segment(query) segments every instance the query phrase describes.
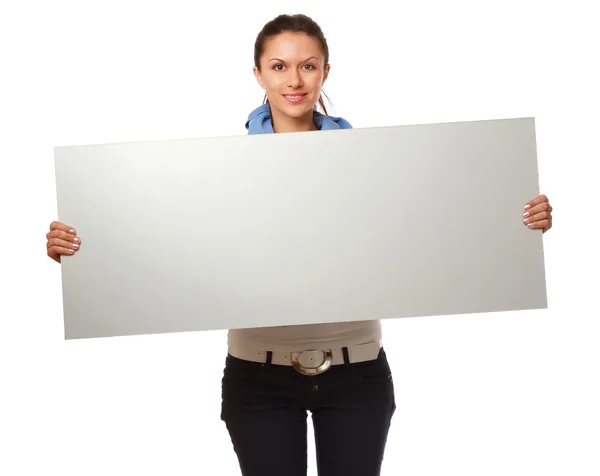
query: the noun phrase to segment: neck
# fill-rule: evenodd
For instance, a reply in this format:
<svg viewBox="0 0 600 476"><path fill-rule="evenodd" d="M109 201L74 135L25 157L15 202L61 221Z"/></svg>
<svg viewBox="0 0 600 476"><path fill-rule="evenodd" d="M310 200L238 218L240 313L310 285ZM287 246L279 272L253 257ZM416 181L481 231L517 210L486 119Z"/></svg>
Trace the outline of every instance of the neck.
<svg viewBox="0 0 600 476"><path fill-rule="evenodd" d="M311 110L301 117L293 118L282 115L277 111L271 109L271 117L274 133L295 132L301 132L318 130L313 119L313 111Z"/></svg>

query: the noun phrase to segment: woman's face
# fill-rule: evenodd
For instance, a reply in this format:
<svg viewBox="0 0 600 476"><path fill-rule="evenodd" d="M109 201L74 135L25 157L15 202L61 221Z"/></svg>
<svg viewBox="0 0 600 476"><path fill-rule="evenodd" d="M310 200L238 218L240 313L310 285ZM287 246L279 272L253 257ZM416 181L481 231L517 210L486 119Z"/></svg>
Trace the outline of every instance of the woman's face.
<svg viewBox="0 0 600 476"><path fill-rule="evenodd" d="M293 118L299 118L309 114L312 118L312 110L320 96L322 86L326 79L329 72L329 65L325 66L323 53L317 40L307 34L285 32L274 37L267 41L261 61L261 72L255 66L254 71L257 80L266 93L274 115L281 115Z"/></svg>

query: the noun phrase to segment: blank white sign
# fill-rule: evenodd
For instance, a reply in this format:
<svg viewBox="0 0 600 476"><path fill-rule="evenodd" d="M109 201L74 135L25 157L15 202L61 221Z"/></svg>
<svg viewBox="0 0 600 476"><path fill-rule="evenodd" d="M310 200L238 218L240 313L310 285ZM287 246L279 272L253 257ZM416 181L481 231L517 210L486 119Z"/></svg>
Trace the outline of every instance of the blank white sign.
<svg viewBox="0 0 600 476"><path fill-rule="evenodd" d="M523 204L539 194L534 119L525 118L468 122L102 145L55 148L59 221L75 227L83 242L78 253L61 258L66 339L272 326L547 308L542 233L522 224Z"/></svg>

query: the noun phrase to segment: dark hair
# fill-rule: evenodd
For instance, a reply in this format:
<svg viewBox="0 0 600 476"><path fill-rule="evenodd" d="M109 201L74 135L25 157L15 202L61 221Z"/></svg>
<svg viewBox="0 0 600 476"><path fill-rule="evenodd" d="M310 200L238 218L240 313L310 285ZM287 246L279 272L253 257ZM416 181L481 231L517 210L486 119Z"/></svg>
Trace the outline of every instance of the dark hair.
<svg viewBox="0 0 600 476"><path fill-rule="evenodd" d="M257 37L254 48L254 63L260 72L260 59L264 53L266 42L273 37L285 32L300 33L304 33L316 39L319 43L322 49L324 56L324 65L327 65L329 61L329 48L325 37L319 25L308 16L301 14L293 15L280 15L267 23L260 32ZM323 100L324 94L331 106L331 102L323 90L318 102L326 116L328 113ZM265 93L264 104L268 103L268 99Z"/></svg>

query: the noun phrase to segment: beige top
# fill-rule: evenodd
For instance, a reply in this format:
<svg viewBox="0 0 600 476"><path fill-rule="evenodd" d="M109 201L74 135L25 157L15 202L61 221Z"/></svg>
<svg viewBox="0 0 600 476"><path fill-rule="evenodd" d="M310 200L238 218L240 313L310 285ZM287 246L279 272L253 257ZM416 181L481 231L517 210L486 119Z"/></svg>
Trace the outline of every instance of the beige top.
<svg viewBox="0 0 600 476"><path fill-rule="evenodd" d="M313 349L317 350L339 348L381 340L381 325L379 320L371 320L369 321L359 321L340 323L330 323L243 329L231 329L228 333L228 346L260 351L279 351L288 352Z"/></svg>

